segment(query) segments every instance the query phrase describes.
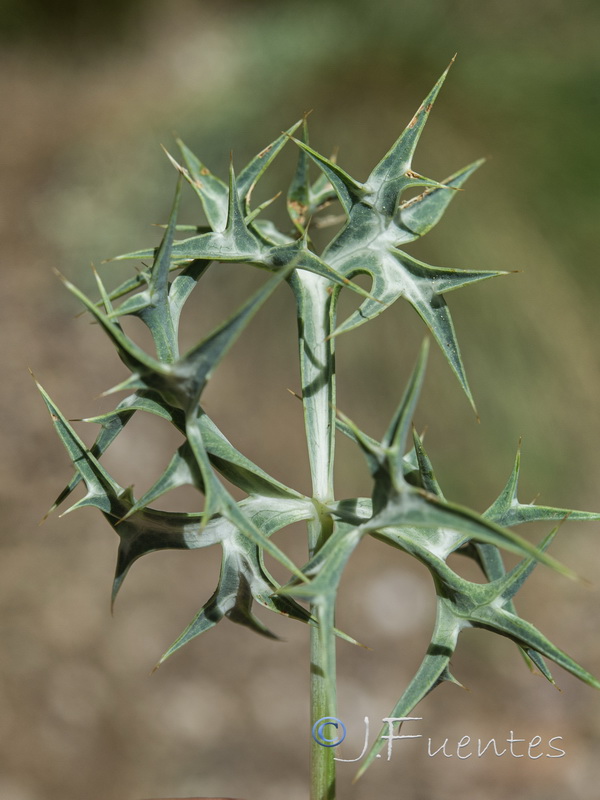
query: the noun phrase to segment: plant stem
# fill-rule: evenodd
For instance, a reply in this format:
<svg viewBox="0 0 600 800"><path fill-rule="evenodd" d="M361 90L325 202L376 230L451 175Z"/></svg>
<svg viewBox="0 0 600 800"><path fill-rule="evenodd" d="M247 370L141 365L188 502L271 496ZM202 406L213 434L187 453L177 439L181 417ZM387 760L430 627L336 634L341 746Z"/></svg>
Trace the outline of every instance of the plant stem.
<svg viewBox="0 0 600 800"><path fill-rule="evenodd" d="M317 552L334 529L331 517L322 506L334 500L333 477L335 422L335 371L334 340L327 338L333 329L335 295L330 281L307 271L297 270L291 282L297 299L302 393L315 513L315 517L308 524L308 538L309 556ZM310 611L318 621L318 627L311 626L311 728L322 717L336 717L335 638L333 634L333 605L313 604ZM313 738L311 742L311 800L335 800L335 771L334 748L321 746Z"/></svg>

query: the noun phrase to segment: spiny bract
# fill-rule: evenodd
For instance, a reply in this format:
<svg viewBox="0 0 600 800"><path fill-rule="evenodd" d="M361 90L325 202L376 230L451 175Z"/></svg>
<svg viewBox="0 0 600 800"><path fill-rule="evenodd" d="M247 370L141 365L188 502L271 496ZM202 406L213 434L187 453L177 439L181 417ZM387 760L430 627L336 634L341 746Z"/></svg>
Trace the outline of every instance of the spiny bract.
<svg viewBox="0 0 600 800"><path fill-rule="evenodd" d="M472 404L472 399L444 294L452 290L502 273L427 266L400 249L428 232L439 220L458 189L482 162L476 162L439 183L412 170L413 152L446 74L442 76L402 134L364 182L357 181L335 162L309 146L306 119L296 123L256 156L237 176L231 163L227 184L218 178L180 141L182 165L169 156L179 173L174 205L160 247L120 256L153 261L109 294L97 276L100 298L95 302L65 281L110 339L132 376L111 390L129 392L112 412L87 420L102 426L90 450L40 386L58 433L78 471L52 507L60 505L82 480L88 493L70 509L97 506L120 538L113 601L132 563L146 553L171 548L190 550L220 543L223 563L216 590L161 660L226 617L271 637L269 629L253 614L253 603L319 627L321 637L334 636L333 615L338 583L346 563L361 539L368 535L415 557L431 571L437 597L437 617L430 646L420 667L390 715L405 717L432 688L453 678L448 667L461 629L479 626L513 639L529 664L553 681L544 658L549 658L585 682L599 688L599 682L516 613L512 599L539 560L565 573L569 571L545 553L555 531L550 532L538 549L507 527L538 520L598 520L599 514L521 504L517 497L519 455L507 484L494 504L482 515L445 500L420 438L409 429L425 370L426 342L397 411L381 441L374 440L341 414L336 419L333 356L336 336L374 318L403 296L425 321ZM259 308L286 281L297 301L303 398L315 496L309 498L272 477L236 449L201 408L202 393L212 373ZM178 350L178 326L183 305L212 262L248 262L273 274L236 313L183 355ZM136 412L158 415L186 437L159 480L139 499L112 479L99 460ZM264 214L272 200L251 208L252 189L288 141L299 147L299 161L286 198L292 230L281 231ZM336 501L331 492L335 428L354 440L365 456L373 479L372 497ZM299 569L272 540L274 533L293 522L321 518L324 534L305 565ZM188 182L201 201L209 227L198 226L191 237L176 241L176 220L183 179ZM171 513L151 507L163 493L186 484L194 485L205 497L203 513ZM318 256L309 232L311 220L335 200L341 207L346 222ZM156 355L145 353L120 327L119 318L134 314L146 324L155 342ZM477 561L487 582L477 584L460 577L445 562L456 551ZM343 287L363 295L360 307L339 325L335 320L336 301ZM264 552L280 561L293 576L284 588L265 569ZM521 563L506 573L500 549L521 555ZM245 492L246 498L236 503L216 474ZM369 293L351 282L361 272L373 279ZM384 742L378 740L362 766L366 769ZM317 181L309 180L309 163L319 168ZM421 191L406 201L406 190Z"/></svg>

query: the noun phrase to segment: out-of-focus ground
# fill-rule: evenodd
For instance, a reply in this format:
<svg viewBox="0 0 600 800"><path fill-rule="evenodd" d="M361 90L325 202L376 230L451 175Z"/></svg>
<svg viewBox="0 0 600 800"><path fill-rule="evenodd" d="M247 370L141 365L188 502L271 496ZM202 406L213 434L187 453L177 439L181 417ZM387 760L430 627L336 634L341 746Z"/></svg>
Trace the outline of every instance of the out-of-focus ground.
<svg viewBox="0 0 600 800"><path fill-rule="evenodd" d="M439 179L482 155L489 157L435 231L411 251L432 264L518 270L518 274L465 289L449 299L481 420L479 426L439 353L434 352L418 418L447 495L483 511L503 485L523 436L522 499L600 510L598 265L599 259L600 7L594 2L321 2L41 3L0 3L1 190L2 451L0 797L9 800L129 800L161 795L220 794L256 800L302 800L307 797L307 632L300 625L271 623L286 641L274 644L226 621L149 676L151 667L215 587L217 552L154 554L134 566L111 619L108 599L117 541L99 514L90 509L37 524L72 473L26 367L30 367L69 417L89 416L111 406L97 395L124 376L118 361L98 327L90 325L51 271L55 268L91 290L89 263L157 241L150 223L165 221L174 187L174 173L159 148L178 134L217 172L225 176L230 149L240 165L310 108L311 142L325 153L339 145L341 166L362 179L390 145L455 52L459 54L420 144L414 168ZM452 670L470 691L446 684L419 706L420 730L435 748L462 738L542 738L541 758L428 756L425 740L400 742L390 762L381 761L356 786L350 783L356 764L340 764L340 800L388 798L487 800L589 800L599 782L600 695L555 669L561 693L527 671L513 644L482 632L465 633ZM389 712L420 661L432 625L433 593L427 573L375 543L365 543L347 570L340 603L339 625L374 649L362 652L340 643L340 715L349 727L346 759L360 752L365 715L375 722ZM264 309L212 379L205 407L241 450L294 486L309 489L299 408L285 388L297 389L293 307L283 292ZM590 588L539 569L524 590L519 610L591 671L600 674L600 525L565 522L553 552L591 582ZM425 331L411 308L400 303L379 319L339 342L339 407L375 435L382 433ZM119 481L143 491L164 468L177 440L157 423L135 423L106 462ZM247 266L228 266L207 275L185 321L185 336L193 343L263 277ZM338 495L369 492L365 468L347 443L340 443ZM295 156L291 147L266 180L267 189L285 189ZM304 558L301 528L279 536L300 564ZM202 220L191 192L182 213L185 222ZM547 758L553 736L563 736L564 758ZM120 274L130 266L104 265L103 275ZM196 508L193 494L180 495L185 508Z"/></svg>

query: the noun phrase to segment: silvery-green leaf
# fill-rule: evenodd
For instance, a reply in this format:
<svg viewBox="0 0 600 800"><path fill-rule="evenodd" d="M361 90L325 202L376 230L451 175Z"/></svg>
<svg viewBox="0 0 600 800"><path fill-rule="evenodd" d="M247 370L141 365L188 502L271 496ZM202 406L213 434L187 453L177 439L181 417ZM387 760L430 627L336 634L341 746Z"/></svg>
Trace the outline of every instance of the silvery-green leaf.
<svg viewBox="0 0 600 800"><path fill-rule="evenodd" d="M303 582L294 581L279 592L313 602L318 602L327 596L335 600L339 584L344 568L355 549L365 535L365 531L346 523L338 523L334 532L312 558L301 569L303 575L310 580Z"/></svg>
<svg viewBox="0 0 600 800"><path fill-rule="evenodd" d="M485 513L485 516L501 525L512 526L526 522L545 521L558 521L564 519L571 521L589 521L600 520L600 513L575 510L538 505L534 503L528 504L521 504L517 497L517 492L520 469L520 446L519 446L511 474L502 492Z"/></svg>
<svg viewBox="0 0 600 800"><path fill-rule="evenodd" d="M390 500L385 508L364 525L370 532L389 527L398 528L410 527L428 529L440 529L451 532L443 546L436 555L445 558L464 541L471 539L491 544L522 556L533 556L543 563L564 575L572 578L577 577L573 571L526 540L509 529L501 527L470 510L457 504L450 503L434 496L425 494L416 489L411 488Z"/></svg>
<svg viewBox="0 0 600 800"><path fill-rule="evenodd" d="M474 612L471 617L472 624L477 627L483 627L510 638L522 647L533 650L548 658L584 682L600 690L600 681L582 667L563 651L554 645L534 626L525 620L501 608L486 606Z"/></svg>
<svg viewBox="0 0 600 800"><path fill-rule="evenodd" d="M460 188L473 173L483 164L484 160L480 159L446 179L442 182L446 188L436 188L428 189L420 195L401 205L396 215L395 221L399 229L396 246L410 242L424 235L436 225L442 217L449 204L456 196L457 192L452 190Z"/></svg>
<svg viewBox="0 0 600 800"><path fill-rule="evenodd" d="M414 176L411 169L414 152L432 107L450 68L448 67L423 102L411 121L389 151L374 169L365 183L365 187L369 193L369 201L376 210L390 218L394 215L402 192L411 185L415 185Z"/></svg>
<svg viewBox="0 0 600 800"><path fill-rule="evenodd" d="M178 357L177 330L173 320L169 298L169 275L171 264L171 253L181 192L181 179L179 179L169 221L149 274L148 284L146 289L131 296L121 304L115 313L118 315L133 314L137 316L147 325L154 339L158 360L172 364Z"/></svg>
<svg viewBox="0 0 600 800"><path fill-rule="evenodd" d="M320 154L303 141L293 138L294 142L319 166L326 178L333 188L346 214L349 214L353 207L367 192L364 185L355 180L336 163L330 159Z"/></svg>
<svg viewBox="0 0 600 800"><path fill-rule="evenodd" d="M200 198L206 217L213 230L220 231L224 229L227 221L228 197L228 188L226 184L213 174L181 140L176 139L188 171L183 173L190 184Z"/></svg>
<svg viewBox="0 0 600 800"><path fill-rule="evenodd" d="M467 381L451 317L442 293L476 282L503 274L499 271L457 270L431 267L401 251L391 248L376 249L369 247L363 250L359 249L341 264L334 262L337 270L351 278L360 273L368 274L373 280L370 292L376 300L366 299L356 311L335 329L334 336L351 330L378 316L401 297L405 298L422 318L436 339L451 367L472 404L473 400Z"/></svg>
<svg viewBox="0 0 600 800"><path fill-rule="evenodd" d="M442 500L446 500L435 475L431 462L424 448L422 440L417 431L413 429L413 434L414 452L418 468L418 472L420 480L420 486L429 494L437 496Z"/></svg>
<svg viewBox="0 0 600 800"><path fill-rule="evenodd" d="M204 488L205 501L204 516L206 521L215 514L219 514L225 517L236 526L239 532L268 553L301 580L305 580L301 572L286 554L281 551L243 512L224 486L215 475L210 463L202 435L202 431L197 417L186 416L186 436L201 475Z"/></svg>
<svg viewBox="0 0 600 800"><path fill-rule="evenodd" d="M299 498L303 496L272 477L236 449L204 411L200 407L197 413L200 430L211 464L229 481L247 493L273 497L283 496ZM126 397L113 411L83 421L99 423L103 427L90 451L97 459L103 454L132 417L136 410L154 414L168 421L176 427L179 432L185 433L185 416L181 410L167 405L158 394L150 392L143 392ZM78 473L57 499L48 514L61 504L79 483L80 477Z"/></svg>
<svg viewBox="0 0 600 800"><path fill-rule="evenodd" d="M401 718L409 716L413 710L426 695L444 681L457 682L450 673L449 668L450 659L454 652L462 625L442 599L438 599L436 621L430 645L420 666L399 700L390 713L388 718ZM355 779L360 777L377 757L386 744L386 739L382 737L389 733L386 725L381 731L376 741L364 758Z"/></svg>
<svg viewBox="0 0 600 800"><path fill-rule="evenodd" d="M248 165L240 172L238 183L238 187L241 197L247 198L258 181L265 171L288 141L293 134L302 124L304 120L299 120L275 140L266 147L250 161Z"/></svg>
<svg viewBox="0 0 600 800"><path fill-rule="evenodd" d="M145 389L159 393L169 404L182 409L188 413L196 408L202 392L212 372L260 307L289 272L289 268L276 274L236 312L197 345L171 364L165 364L149 356L121 331L119 326L106 317L86 296L66 280L66 285L82 302L99 322L110 337L122 358L132 371L132 378L110 391L122 390L128 388Z"/></svg>
<svg viewBox="0 0 600 800"><path fill-rule="evenodd" d="M260 549L238 533L234 523L223 518L218 518L207 525L207 530L217 523L224 532L220 535L223 551L221 572L218 587L184 631L162 657L159 664L195 637L208 630L225 617L265 635L272 635L268 630L251 612L252 604L255 601L272 611L306 622L311 622L311 615L291 598L278 594L279 586L264 568ZM262 497L240 502L244 515L268 537L284 526L305 518L313 512L309 504L295 501L266 502Z"/></svg>

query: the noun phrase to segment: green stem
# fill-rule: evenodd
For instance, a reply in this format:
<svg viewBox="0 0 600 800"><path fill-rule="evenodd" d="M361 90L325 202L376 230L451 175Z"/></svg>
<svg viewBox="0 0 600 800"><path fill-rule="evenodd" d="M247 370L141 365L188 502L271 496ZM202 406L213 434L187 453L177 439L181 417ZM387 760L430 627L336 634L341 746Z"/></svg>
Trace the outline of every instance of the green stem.
<svg viewBox="0 0 600 800"><path fill-rule="evenodd" d="M335 372L334 339L327 339L332 330L334 297L331 282L320 276L304 270L297 270L291 281L297 299L302 391L306 432L314 499L321 503L329 503L333 498L333 477L335 418Z"/></svg>
<svg viewBox="0 0 600 800"><path fill-rule="evenodd" d="M333 330L335 295L330 281L307 271L297 269L291 281L297 299L302 393L315 513L315 518L308 523L309 556L314 555L332 533L333 523L330 515L324 511L324 504L334 501L333 472L335 438L335 371L334 340L327 338ZM316 603L311 606L311 612L319 623L318 627L311 627L311 729L322 717L336 717L335 638L333 634L334 605ZM335 800L335 748L321 746L313 739L311 743L311 800Z"/></svg>

